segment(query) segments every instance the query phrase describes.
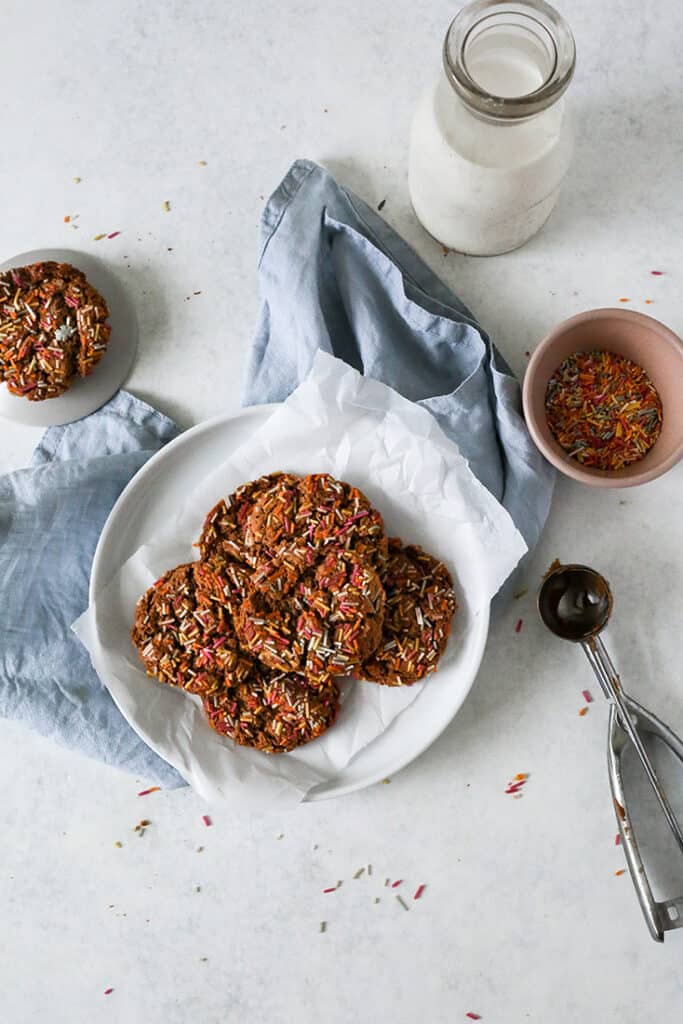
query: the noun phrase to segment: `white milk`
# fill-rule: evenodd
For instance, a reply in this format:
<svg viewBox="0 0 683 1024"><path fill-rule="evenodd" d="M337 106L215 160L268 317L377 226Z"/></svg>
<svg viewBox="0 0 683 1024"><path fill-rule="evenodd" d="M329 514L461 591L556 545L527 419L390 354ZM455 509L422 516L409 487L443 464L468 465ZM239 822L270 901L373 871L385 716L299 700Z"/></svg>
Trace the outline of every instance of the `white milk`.
<svg viewBox="0 0 683 1024"><path fill-rule="evenodd" d="M571 157L572 141L562 98L532 116L504 121L492 118L470 108L445 73L423 96L414 115L410 139L409 186L413 207L424 228L450 249L477 255L491 255L514 249L534 234L546 220L554 206ZM525 36L503 30L480 38L466 66L474 85L493 97L522 98L544 86L544 73L539 64L537 47L526 45Z"/></svg>

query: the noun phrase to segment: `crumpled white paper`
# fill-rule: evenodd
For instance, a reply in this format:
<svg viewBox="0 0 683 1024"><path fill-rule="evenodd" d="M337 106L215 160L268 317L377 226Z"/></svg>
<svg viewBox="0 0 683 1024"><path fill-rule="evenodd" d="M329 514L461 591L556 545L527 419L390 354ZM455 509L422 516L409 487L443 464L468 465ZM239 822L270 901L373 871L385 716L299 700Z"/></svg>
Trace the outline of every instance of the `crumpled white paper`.
<svg viewBox="0 0 683 1024"><path fill-rule="evenodd" d="M347 680L342 686L342 708L338 721L323 737L288 754L268 755L235 745L209 728L198 698L147 677L129 638L136 602L143 592L171 566L197 558L195 544L209 509L243 482L277 470L299 473L328 472L359 487L382 512L388 534L422 546L445 563L452 572L459 605L453 631L458 636L487 605L527 549L507 512L477 480L454 444L447 439L431 415L381 383L363 376L341 361L319 351L309 376L246 444L233 453L192 494L162 535L154 536L125 563L73 627L91 655L94 666L127 720L143 739L207 799L266 806L298 802L317 784L334 779L357 753L379 736L398 715L410 715L410 706L424 690L427 700L429 681L402 689ZM457 644L450 643L437 672L457 672Z"/></svg>

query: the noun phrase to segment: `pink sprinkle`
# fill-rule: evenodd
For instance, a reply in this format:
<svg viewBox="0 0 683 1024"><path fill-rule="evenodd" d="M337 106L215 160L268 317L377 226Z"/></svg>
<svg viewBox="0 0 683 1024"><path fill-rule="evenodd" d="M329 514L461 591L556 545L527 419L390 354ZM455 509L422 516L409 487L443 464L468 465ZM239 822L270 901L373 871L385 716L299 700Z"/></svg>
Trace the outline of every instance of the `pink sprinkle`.
<svg viewBox="0 0 683 1024"><path fill-rule="evenodd" d="M107 235L107 239L112 239L118 236L121 232L120 231L116 231Z"/></svg>
<svg viewBox="0 0 683 1024"><path fill-rule="evenodd" d="M161 791L159 786L154 786L139 792L136 794L140 797L145 796L157 791Z"/></svg>
<svg viewBox="0 0 683 1024"><path fill-rule="evenodd" d="M620 845L621 841L621 837L620 833L617 833L615 837L615 841L614 845L616 846Z"/></svg>
<svg viewBox="0 0 683 1024"><path fill-rule="evenodd" d="M583 698L586 703L591 703L593 702L593 698L590 692L590 691L584 689L583 691L582 689L582 694Z"/></svg>
<svg viewBox="0 0 683 1024"><path fill-rule="evenodd" d="M420 884L414 894L413 899L416 900L420 899L426 887L426 884Z"/></svg>
<svg viewBox="0 0 683 1024"><path fill-rule="evenodd" d="M212 825L212 821L210 817L207 815L203 815L202 820L205 825L205 826L209 827Z"/></svg>
<svg viewBox="0 0 683 1024"><path fill-rule="evenodd" d="M651 270L653 271L650 271L651 275L656 276L662 276L664 272L655 270Z"/></svg>
<svg viewBox="0 0 683 1024"><path fill-rule="evenodd" d="M115 990L111 987L104 990L104 995L108 995L112 993Z"/></svg>
<svg viewBox="0 0 683 1024"><path fill-rule="evenodd" d="M517 621L515 628L515 633L520 633L522 627L523 621L521 618Z"/></svg>
<svg viewBox="0 0 683 1024"><path fill-rule="evenodd" d="M480 1015L473 1012L468 1012L467 1014L466 1012L466 1017L472 1020L478 1020L482 1019Z"/></svg>
<svg viewBox="0 0 683 1024"><path fill-rule="evenodd" d="M391 887L394 888L398 887L402 882L402 879L398 879L392 883Z"/></svg>
<svg viewBox="0 0 683 1024"><path fill-rule="evenodd" d="M336 891L337 887L338 886L332 886L334 887L330 887L323 890L323 893L328 893Z"/></svg>

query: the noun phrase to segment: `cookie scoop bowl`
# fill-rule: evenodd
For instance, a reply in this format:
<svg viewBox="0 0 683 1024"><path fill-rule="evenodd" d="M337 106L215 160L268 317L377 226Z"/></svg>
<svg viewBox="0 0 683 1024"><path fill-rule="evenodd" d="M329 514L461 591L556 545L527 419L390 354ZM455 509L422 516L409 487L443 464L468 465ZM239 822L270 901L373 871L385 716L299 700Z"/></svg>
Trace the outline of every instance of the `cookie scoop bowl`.
<svg viewBox="0 0 683 1024"><path fill-rule="evenodd" d="M562 322L541 341L530 359L523 385L523 407L528 428L537 447L556 468L574 480L596 487L627 487L645 483L662 475L683 457L683 343L671 330L657 320L635 311L615 308L603 308L584 312ZM546 421L545 400L548 381L565 358L578 351L588 352L596 349L607 350L630 359L646 371L661 398L663 413L661 435L643 458L619 470L611 471L585 467L565 451L555 439Z"/></svg>

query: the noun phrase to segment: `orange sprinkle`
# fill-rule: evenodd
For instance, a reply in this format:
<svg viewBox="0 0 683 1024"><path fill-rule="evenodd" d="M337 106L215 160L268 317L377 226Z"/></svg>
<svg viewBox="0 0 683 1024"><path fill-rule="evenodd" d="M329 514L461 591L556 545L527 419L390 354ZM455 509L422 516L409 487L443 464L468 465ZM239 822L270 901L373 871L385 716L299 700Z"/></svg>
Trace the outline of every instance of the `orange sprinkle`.
<svg viewBox="0 0 683 1024"><path fill-rule="evenodd" d="M525 773L521 772L523 773L517 773L514 777L514 782L522 781L526 781L528 779L529 775L528 773Z"/></svg>
<svg viewBox="0 0 683 1024"><path fill-rule="evenodd" d="M626 869L620 869L614 872L615 876L620 876L624 874Z"/></svg>
<svg viewBox="0 0 683 1024"><path fill-rule="evenodd" d="M625 303L630 301L630 299L626 297L623 297L618 299L618 301L622 303Z"/></svg>
<svg viewBox="0 0 683 1024"><path fill-rule="evenodd" d="M69 223L71 219L70 215L65 215L63 219L64 223Z"/></svg>
<svg viewBox="0 0 683 1024"><path fill-rule="evenodd" d="M588 708L584 706L579 710L578 714L582 717L586 715L588 711Z"/></svg>
<svg viewBox="0 0 683 1024"><path fill-rule="evenodd" d="M645 304L652 304L653 300L649 299L645 299Z"/></svg>

